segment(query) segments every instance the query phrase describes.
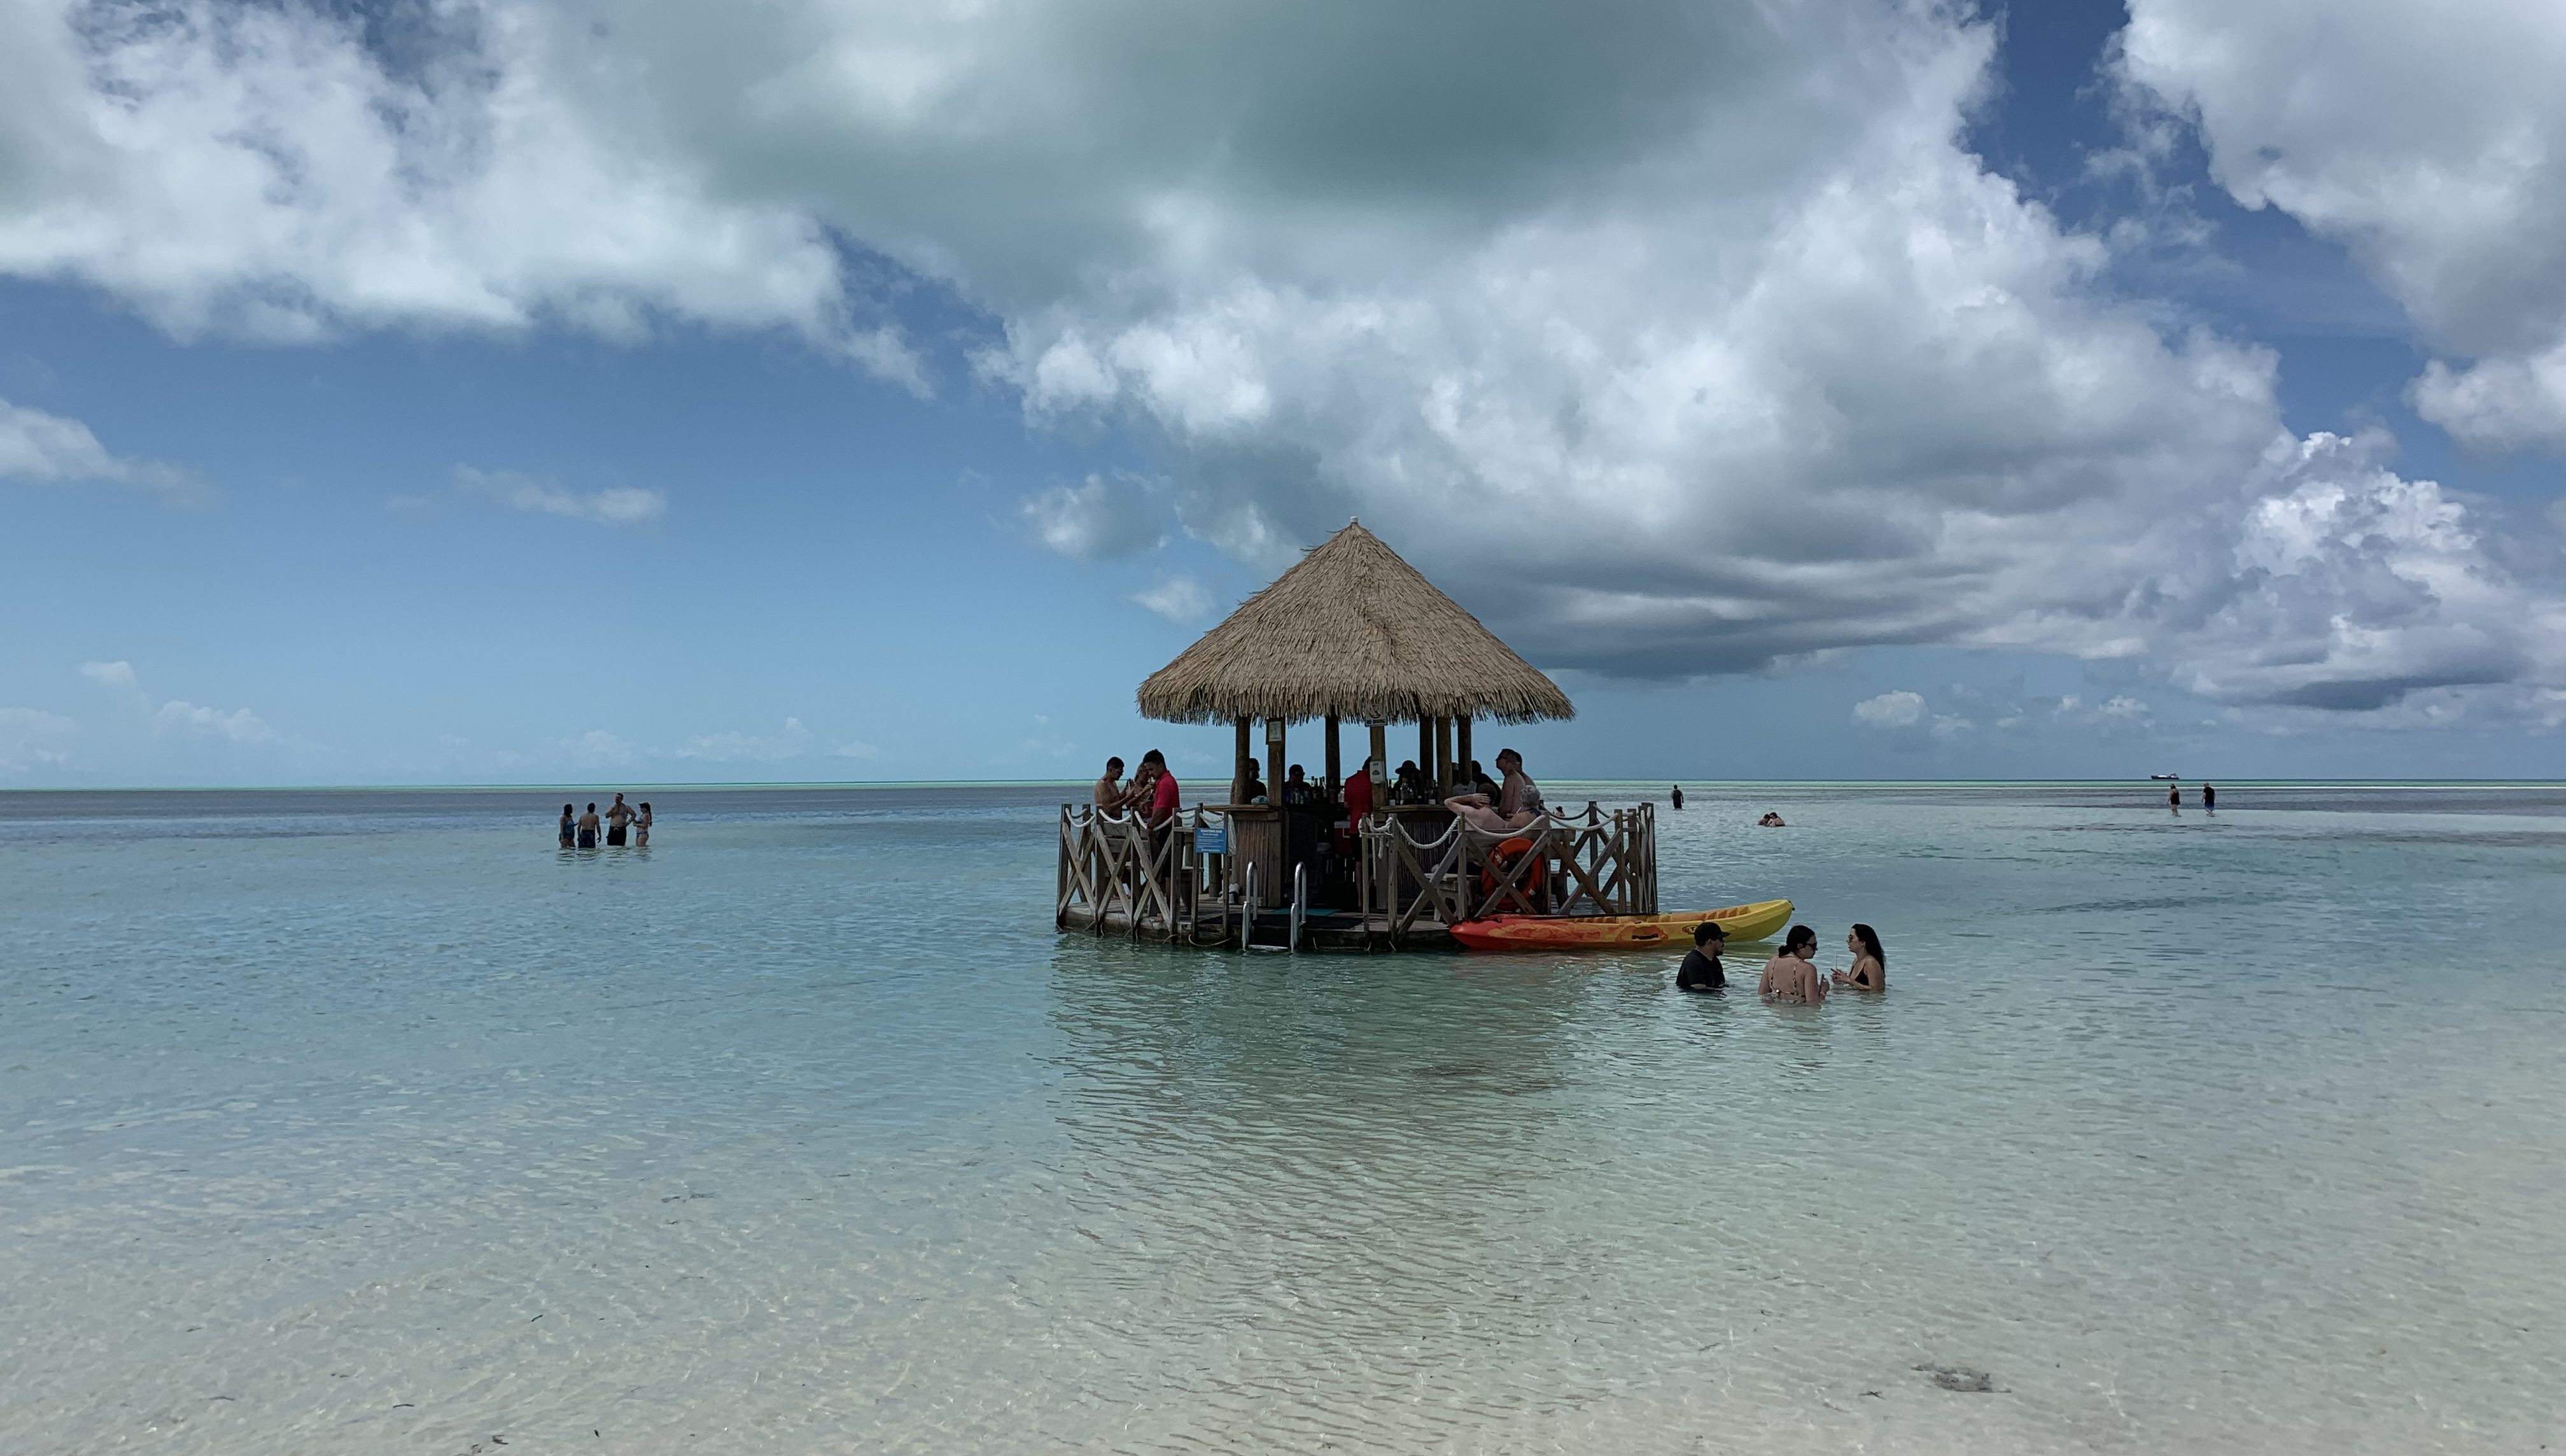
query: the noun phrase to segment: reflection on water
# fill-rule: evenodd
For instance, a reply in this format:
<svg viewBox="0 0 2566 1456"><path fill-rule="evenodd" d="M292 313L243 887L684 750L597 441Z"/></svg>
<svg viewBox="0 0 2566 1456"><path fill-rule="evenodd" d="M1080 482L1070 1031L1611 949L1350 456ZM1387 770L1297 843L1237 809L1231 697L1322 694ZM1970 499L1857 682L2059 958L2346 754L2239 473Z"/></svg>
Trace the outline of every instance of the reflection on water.
<svg viewBox="0 0 2566 1456"><path fill-rule="evenodd" d="M2223 789L2214 822L2139 791L1700 789L1662 822L1668 907L1789 893L1830 949L1855 918L1883 930L1893 991L1776 1008L1750 994L1769 946L1734 946L1726 996L1673 994L1670 957L1240 957L1050 933L1050 795L1029 791L662 792L652 849L557 853L543 795L0 797L0 1450L553 1449L1290 1449L2490 1450L2559 1439L2566 1091L2552 1071L2566 1000L2549 948L2566 941L2566 793Z"/></svg>

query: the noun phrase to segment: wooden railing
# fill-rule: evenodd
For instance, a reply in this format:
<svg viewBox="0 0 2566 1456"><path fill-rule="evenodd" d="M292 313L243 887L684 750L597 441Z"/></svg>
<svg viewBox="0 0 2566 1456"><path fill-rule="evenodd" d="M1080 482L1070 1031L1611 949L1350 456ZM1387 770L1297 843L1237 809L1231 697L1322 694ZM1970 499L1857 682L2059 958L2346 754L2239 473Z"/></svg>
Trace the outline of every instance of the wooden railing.
<svg viewBox="0 0 2566 1456"><path fill-rule="evenodd" d="M1444 925L1495 914L1578 916L1656 913L1657 871L1653 805L1606 811L1591 801L1582 815L1549 815L1520 831L1492 835L1456 818L1440 835L1420 842L1395 817L1378 816L1364 827L1363 910L1368 925L1378 923L1395 947L1421 922ZM1500 851L1515 841L1529 841L1529 850Z"/></svg>
<svg viewBox="0 0 2566 1456"><path fill-rule="evenodd" d="M1196 838L1206 819L1200 808L1154 830L1137 816L1066 806L1061 810L1056 924L1067 926L1074 910L1083 910L1093 932L1103 934L1109 915L1124 918L1126 931L1136 938L1151 930L1163 937L1197 942L1208 916L1218 936L1198 943L1223 943L1230 934L1223 856L1196 854Z"/></svg>
<svg viewBox="0 0 2566 1456"><path fill-rule="evenodd" d="M1656 913L1657 863L1653 805L1607 810L1591 801L1582 814L1549 815L1518 833L1491 834L1454 819L1438 834L1420 841L1408 827L1414 817L1376 815L1361 828L1360 908L1367 943L1397 946L1418 929L1498 914L1577 916ZM1135 817L1064 805L1060 815L1056 925L1209 946L1243 944L1256 910L1293 908L1295 883L1279 873L1263 884L1244 849L1245 818L1198 807L1154 830ZM1503 852L1515 841L1528 841L1530 849ZM1197 852L1202 845L1215 845L1228 852Z"/></svg>

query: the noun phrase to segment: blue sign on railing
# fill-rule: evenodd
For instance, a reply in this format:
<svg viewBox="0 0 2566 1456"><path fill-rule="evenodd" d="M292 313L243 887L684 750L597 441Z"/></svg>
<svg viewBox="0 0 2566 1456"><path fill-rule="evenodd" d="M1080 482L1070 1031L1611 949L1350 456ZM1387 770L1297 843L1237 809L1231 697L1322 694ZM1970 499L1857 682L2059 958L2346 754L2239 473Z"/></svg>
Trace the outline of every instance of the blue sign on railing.
<svg viewBox="0 0 2566 1456"><path fill-rule="evenodd" d="M1194 834L1194 845L1196 852L1202 854L1226 854L1226 826L1206 826L1197 829Z"/></svg>

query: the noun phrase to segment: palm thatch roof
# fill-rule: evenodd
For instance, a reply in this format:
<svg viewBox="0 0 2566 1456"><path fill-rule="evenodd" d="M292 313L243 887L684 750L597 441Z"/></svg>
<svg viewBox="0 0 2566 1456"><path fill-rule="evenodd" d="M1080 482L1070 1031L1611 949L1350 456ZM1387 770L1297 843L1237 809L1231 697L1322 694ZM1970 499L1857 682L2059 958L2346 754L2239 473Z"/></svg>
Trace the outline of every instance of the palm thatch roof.
<svg viewBox="0 0 2566 1456"><path fill-rule="evenodd" d="M1351 523L1238 608L1139 688L1139 707L1145 717L1175 722L1224 722L1243 717L1298 721L1333 715L1350 720L1415 721L1425 717L1483 717L1511 723L1574 717L1572 702L1553 681L1525 661L1359 523Z"/></svg>

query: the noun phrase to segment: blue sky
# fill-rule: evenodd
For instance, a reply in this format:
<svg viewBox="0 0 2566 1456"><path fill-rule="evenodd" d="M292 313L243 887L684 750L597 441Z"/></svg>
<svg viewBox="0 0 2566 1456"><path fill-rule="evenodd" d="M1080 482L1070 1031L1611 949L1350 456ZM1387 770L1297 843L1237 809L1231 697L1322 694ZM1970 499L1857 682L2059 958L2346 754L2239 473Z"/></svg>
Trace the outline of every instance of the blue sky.
<svg viewBox="0 0 2566 1456"><path fill-rule="evenodd" d="M0 24L0 785L1065 779L1157 744L1197 777L1226 761L1225 733L1140 722L1133 687L1304 548L1356 513L1564 684L1581 718L1513 732L1546 777L2555 776L2566 713L2566 108L2553 93L2566 30L2550 7L2468 0L2466 23L2425 27L2394 5L2169 0L1991 9L1820 0L1789 7L1296 6L1200 13L1135 3L771 7L744 26L705 6L20 4Z"/></svg>

